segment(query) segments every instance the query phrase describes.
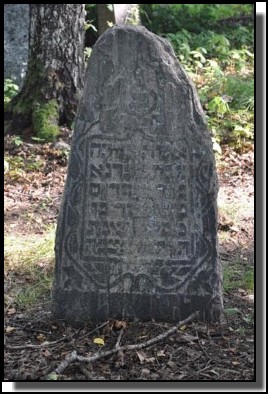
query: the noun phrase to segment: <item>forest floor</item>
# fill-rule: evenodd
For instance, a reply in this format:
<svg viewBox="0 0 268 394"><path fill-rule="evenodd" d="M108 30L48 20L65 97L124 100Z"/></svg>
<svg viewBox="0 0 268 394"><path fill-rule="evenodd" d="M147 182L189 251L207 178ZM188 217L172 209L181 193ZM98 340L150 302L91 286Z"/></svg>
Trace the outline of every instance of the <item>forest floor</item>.
<svg viewBox="0 0 268 394"><path fill-rule="evenodd" d="M49 259L35 252L27 262L31 267L25 265L23 245L31 243L39 247L50 229L55 227L67 169L68 145L21 143L8 135L5 139L5 160L7 164L5 178L5 288L5 380L16 381L50 380L164 380L250 381L255 379L254 362L254 223L254 165L253 148L240 154L227 146L223 147L222 156L217 159L220 191L218 196L219 216L219 247L224 276L224 303L225 317L222 323L201 323L196 320L183 326L167 338L143 349L122 351L90 363L77 360L62 367L62 363L75 350L79 356L89 357L100 351L114 348L120 339L120 346L141 343L166 332L172 325L167 323L147 322L123 322L115 321L101 322L97 325L88 324L79 329L52 320L50 311L51 301L49 288L53 272L53 257ZM34 303L28 289L34 289L36 269L40 271L47 282L43 284L46 290ZM68 131L63 129L62 138L69 144ZM93 342L96 338L104 339L103 347ZM53 256L53 244L48 252Z"/></svg>

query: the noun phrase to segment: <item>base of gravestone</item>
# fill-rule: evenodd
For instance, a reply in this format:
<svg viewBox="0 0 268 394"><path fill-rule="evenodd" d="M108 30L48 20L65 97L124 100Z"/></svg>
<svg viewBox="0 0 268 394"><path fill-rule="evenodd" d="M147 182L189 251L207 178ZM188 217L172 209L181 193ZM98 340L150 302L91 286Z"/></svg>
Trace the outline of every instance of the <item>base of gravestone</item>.
<svg viewBox="0 0 268 394"><path fill-rule="evenodd" d="M136 321L152 321L150 320L177 323L183 320L196 311L199 311L199 319L205 321L221 321L222 308L221 304L214 304L209 310L206 306L212 303L209 297L174 295L168 294L169 295L123 294L110 294L109 296L105 293L90 293L88 292L82 293L76 290L62 292L60 291L54 294L54 299L53 316L55 319L64 317L64 321L70 324L78 326L86 322L99 322L114 319Z"/></svg>

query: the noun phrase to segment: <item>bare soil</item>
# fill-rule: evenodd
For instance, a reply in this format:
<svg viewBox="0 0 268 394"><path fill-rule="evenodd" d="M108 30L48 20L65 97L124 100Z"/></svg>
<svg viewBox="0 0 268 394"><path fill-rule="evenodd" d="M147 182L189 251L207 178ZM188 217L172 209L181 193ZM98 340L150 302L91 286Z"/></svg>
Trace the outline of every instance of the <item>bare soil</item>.
<svg viewBox="0 0 268 394"><path fill-rule="evenodd" d="M196 320L179 329L176 333L152 346L143 349L117 353L112 356L100 359L90 364L76 361L65 368L63 372L57 376L57 380L165 380L251 381L255 379L254 364L254 296L244 288L238 288L224 293L224 308L229 312L222 323L208 324ZM118 341L120 324L113 321L99 323L100 329L90 323L79 329L52 320L50 310L50 293L38 305L26 310L10 305L5 308L5 380L16 381L47 380L48 374L54 371L71 352L76 350L78 355L89 356L99 351L112 349ZM6 137L4 154L28 164L18 173L7 173L5 180L5 235L28 236L32 234L45 234L48 225L56 222L67 169L67 152L52 144L43 145L26 143L16 147L11 137ZM253 205L254 201L253 150L238 154L225 145L218 167L220 189L219 198L220 203L238 207L234 218L222 211L219 215L219 225L220 253L223 265L234 265L238 263L246 266L254 264L254 244ZM119 346L146 341L168 330L173 325L165 323L152 322L127 322ZM69 144L68 130L62 129L62 138ZM104 339L104 346L97 345L92 341L97 337ZM10 280L7 273L6 280Z"/></svg>

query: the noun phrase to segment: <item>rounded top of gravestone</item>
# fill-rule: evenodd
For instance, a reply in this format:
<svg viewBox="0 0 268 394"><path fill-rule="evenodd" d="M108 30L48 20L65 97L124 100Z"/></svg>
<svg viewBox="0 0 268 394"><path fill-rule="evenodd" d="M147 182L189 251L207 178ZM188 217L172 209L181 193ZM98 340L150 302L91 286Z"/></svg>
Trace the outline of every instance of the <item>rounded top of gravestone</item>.
<svg viewBox="0 0 268 394"><path fill-rule="evenodd" d="M167 40L156 35L142 26L119 24L108 29L104 32L96 43L89 59L86 75L84 93L78 113L78 118L90 123L100 119L100 126L96 129L106 134L106 138L115 138L123 139L128 138L139 130L146 138L154 140L166 135L165 139L176 138L175 134L188 134L188 139L192 134L198 146L202 138L202 144L211 144L211 140L206 130L204 114L196 93L195 88L177 59L171 45ZM137 119L143 119L143 125L137 123Z"/></svg>
<svg viewBox="0 0 268 394"><path fill-rule="evenodd" d="M100 42L104 39L106 39L110 36L116 36L120 35L129 34L133 35L134 34L138 36L142 36L142 39L153 41L155 42L153 43L160 43L164 45L166 50L171 53L175 56L173 49L171 45L167 39L161 37L156 35L147 29L143 26L135 26L127 24L117 24L112 27L107 29L100 37L98 41L99 42Z"/></svg>

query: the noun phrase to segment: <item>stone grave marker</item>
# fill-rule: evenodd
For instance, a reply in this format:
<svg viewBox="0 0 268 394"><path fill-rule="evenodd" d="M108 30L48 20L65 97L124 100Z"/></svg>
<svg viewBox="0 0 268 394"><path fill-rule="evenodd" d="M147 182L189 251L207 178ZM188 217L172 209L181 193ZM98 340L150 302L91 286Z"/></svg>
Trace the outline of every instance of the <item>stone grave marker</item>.
<svg viewBox="0 0 268 394"><path fill-rule="evenodd" d="M10 79L21 88L23 83L23 80L26 74L28 59L28 46L29 24L29 4L4 4L4 79Z"/></svg>
<svg viewBox="0 0 268 394"><path fill-rule="evenodd" d="M142 27L122 25L108 29L95 44L87 69L84 92L76 119L67 177L58 223L56 238L56 263L53 293L53 316L74 324L87 320L100 321L111 318L165 321L179 321L198 309L201 319L212 321L220 319L222 310L221 269L217 246L217 177L211 139L204 120L204 116L193 85L179 64L169 43Z"/></svg>

